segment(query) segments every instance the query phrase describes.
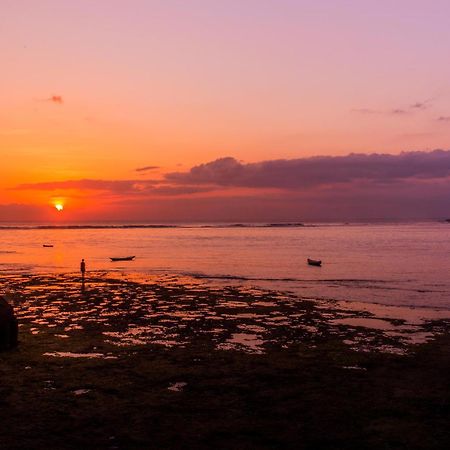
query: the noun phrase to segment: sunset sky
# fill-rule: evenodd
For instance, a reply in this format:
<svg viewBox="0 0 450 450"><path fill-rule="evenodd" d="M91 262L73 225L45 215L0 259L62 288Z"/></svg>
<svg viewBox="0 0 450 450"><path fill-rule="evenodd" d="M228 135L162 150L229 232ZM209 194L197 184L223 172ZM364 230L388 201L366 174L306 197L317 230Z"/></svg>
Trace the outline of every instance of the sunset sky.
<svg viewBox="0 0 450 450"><path fill-rule="evenodd" d="M328 0L179 0L75 0L1 0L0 5L0 99L0 221L84 221L88 220L157 221L272 221L450 217L450 3L446 0ZM60 213L53 207L58 203L65 207Z"/></svg>

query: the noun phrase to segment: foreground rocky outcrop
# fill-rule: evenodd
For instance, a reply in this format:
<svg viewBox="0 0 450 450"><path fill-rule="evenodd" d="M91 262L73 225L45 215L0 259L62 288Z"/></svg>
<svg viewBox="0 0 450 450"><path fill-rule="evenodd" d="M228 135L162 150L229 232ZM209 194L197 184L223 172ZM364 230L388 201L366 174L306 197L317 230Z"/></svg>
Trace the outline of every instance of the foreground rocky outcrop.
<svg viewBox="0 0 450 450"><path fill-rule="evenodd" d="M13 348L17 346L18 338L18 327L17 320L15 316L14 311L11 305L7 302L5 298L0 297L0 351L9 349Z"/></svg>

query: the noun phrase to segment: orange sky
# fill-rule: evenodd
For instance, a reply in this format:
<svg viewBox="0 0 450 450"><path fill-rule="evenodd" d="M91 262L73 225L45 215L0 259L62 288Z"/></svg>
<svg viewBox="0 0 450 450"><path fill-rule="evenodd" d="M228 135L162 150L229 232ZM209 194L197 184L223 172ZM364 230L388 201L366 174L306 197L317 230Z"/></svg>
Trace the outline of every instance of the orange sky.
<svg viewBox="0 0 450 450"><path fill-rule="evenodd" d="M0 187L1 220L8 220L6 205L46 206L61 197L67 203L65 217L73 219L109 216L113 203L128 196L96 189L17 189L19 185L72 180L161 180L166 173L188 171L191 167L227 156L249 163L266 160L303 158L318 155L345 155L352 152L397 154L402 151L450 148L450 31L445 22L450 10L446 2L373 2L347 1L336 7L336 2L284 1L213 2L194 0L188 7L177 1L91 1L22 0L1 2L0 51L2 55L0 119L0 151L2 157ZM264 196L266 191L245 191L235 185L214 194L221 196ZM179 197L208 198L213 194L196 192ZM159 168L137 173L137 168L155 165ZM56 220L53 212L44 218Z"/></svg>

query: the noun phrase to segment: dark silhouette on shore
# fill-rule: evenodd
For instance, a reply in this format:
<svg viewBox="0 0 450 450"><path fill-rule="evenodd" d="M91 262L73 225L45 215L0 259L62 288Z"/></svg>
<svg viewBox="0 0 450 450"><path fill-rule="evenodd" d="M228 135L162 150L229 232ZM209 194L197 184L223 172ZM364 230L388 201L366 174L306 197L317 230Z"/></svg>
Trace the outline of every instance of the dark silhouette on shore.
<svg viewBox="0 0 450 450"><path fill-rule="evenodd" d="M18 325L17 320L14 313L13 307L8 303L4 297L0 297L0 350L7 350L16 347L18 343Z"/></svg>

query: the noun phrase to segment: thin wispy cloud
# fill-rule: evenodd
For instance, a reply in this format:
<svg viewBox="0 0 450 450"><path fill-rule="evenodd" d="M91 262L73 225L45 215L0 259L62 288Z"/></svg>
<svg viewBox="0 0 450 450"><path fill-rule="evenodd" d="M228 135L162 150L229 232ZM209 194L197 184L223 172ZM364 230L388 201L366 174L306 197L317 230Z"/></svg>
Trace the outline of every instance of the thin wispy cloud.
<svg viewBox="0 0 450 450"><path fill-rule="evenodd" d="M363 115L375 115L377 114L382 115L386 115L405 116L419 111L423 111L427 109L431 106L433 99L426 99L428 100L415 102L405 107L394 107L389 109L381 110L374 109L368 108L355 108L350 111Z"/></svg>
<svg viewBox="0 0 450 450"><path fill-rule="evenodd" d="M410 104L410 109L420 110L424 110L430 107L433 99L429 99L421 102L416 102L411 105Z"/></svg>
<svg viewBox="0 0 450 450"><path fill-rule="evenodd" d="M153 188L154 183L153 181L133 180L110 180L88 179L82 179L80 180L69 180L46 182L21 184L14 188L17 190L39 190L44 191L67 190L83 190L106 191L119 194L138 192Z"/></svg>
<svg viewBox="0 0 450 450"><path fill-rule="evenodd" d="M165 183L160 180L110 180L88 179L82 179L80 180L65 180L59 181L21 184L12 189L17 190L44 191L76 191L87 192L96 191L107 194L126 197L151 195L162 196L180 196L206 192L216 189L199 185L188 185L171 184Z"/></svg>
<svg viewBox="0 0 450 450"><path fill-rule="evenodd" d="M140 167L135 169L136 172L146 172L159 169L161 167L157 166L146 166L144 167Z"/></svg>
<svg viewBox="0 0 450 450"><path fill-rule="evenodd" d="M56 104L62 105L64 102L62 96L58 95L53 95L47 99L48 101L53 103Z"/></svg>
<svg viewBox="0 0 450 450"><path fill-rule="evenodd" d="M442 122L450 122L450 116L441 116L437 118L437 121Z"/></svg>
<svg viewBox="0 0 450 450"><path fill-rule="evenodd" d="M369 115L382 114L382 111L372 109L368 108L355 108L351 110L352 112L361 114L365 115Z"/></svg>
<svg viewBox="0 0 450 450"><path fill-rule="evenodd" d="M404 109L397 108L392 110L391 111L390 113L394 115L405 115L410 113L411 112Z"/></svg>
<svg viewBox="0 0 450 450"><path fill-rule="evenodd" d="M33 99L38 102L43 102L52 103L56 105L62 105L64 102L64 100L62 96L60 95L55 95L55 94L45 98L41 98Z"/></svg>

